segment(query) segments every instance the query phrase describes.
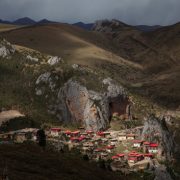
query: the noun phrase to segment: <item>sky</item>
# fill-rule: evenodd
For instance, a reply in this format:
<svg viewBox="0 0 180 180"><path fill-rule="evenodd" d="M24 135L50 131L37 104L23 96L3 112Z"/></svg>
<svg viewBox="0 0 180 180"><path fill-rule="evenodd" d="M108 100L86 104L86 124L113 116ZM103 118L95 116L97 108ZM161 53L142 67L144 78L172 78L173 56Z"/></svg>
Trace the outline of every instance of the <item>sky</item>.
<svg viewBox="0 0 180 180"><path fill-rule="evenodd" d="M168 25L173 24L180 21L180 0L0 0L0 19L7 20L14 20L18 18L27 17L37 20L44 19L44 18L55 21L61 22L74 23L80 21L87 22L85 23L93 22L97 20L106 19L117 19L131 25L138 25L142 24L149 25Z"/></svg>

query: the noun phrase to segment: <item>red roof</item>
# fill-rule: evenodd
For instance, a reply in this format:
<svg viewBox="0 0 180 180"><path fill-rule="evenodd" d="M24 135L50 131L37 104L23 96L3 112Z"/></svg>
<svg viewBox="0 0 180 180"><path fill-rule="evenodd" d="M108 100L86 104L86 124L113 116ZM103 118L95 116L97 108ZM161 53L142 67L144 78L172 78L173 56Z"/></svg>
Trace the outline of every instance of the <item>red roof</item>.
<svg viewBox="0 0 180 180"><path fill-rule="evenodd" d="M72 132L68 130L64 132L65 134L70 135L71 133Z"/></svg>
<svg viewBox="0 0 180 180"><path fill-rule="evenodd" d="M70 138L71 141L78 140L79 140L79 138L73 137Z"/></svg>
<svg viewBox="0 0 180 180"><path fill-rule="evenodd" d="M119 157L117 156L112 156L112 159L119 159Z"/></svg>
<svg viewBox="0 0 180 180"><path fill-rule="evenodd" d="M134 140L133 143L142 143L144 141L140 140Z"/></svg>
<svg viewBox="0 0 180 180"><path fill-rule="evenodd" d="M79 134L81 132L79 131L76 131L72 132L72 134Z"/></svg>
<svg viewBox="0 0 180 180"><path fill-rule="evenodd" d="M158 147L158 144L154 143L152 143L148 146L153 147Z"/></svg>
<svg viewBox="0 0 180 180"><path fill-rule="evenodd" d="M153 154L149 153L148 154L144 154L145 157L153 157Z"/></svg>
<svg viewBox="0 0 180 180"><path fill-rule="evenodd" d="M114 149L114 146L110 145L105 148L109 149Z"/></svg>
<svg viewBox="0 0 180 180"><path fill-rule="evenodd" d="M105 150L102 148L98 148L93 151L100 152Z"/></svg>
<svg viewBox="0 0 180 180"><path fill-rule="evenodd" d="M117 156L122 157L126 156L124 155L126 154L117 154Z"/></svg>
<svg viewBox="0 0 180 180"><path fill-rule="evenodd" d="M62 130L59 128L51 128L51 131L58 131L58 132Z"/></svg>
<svg viewBox="0 0 180 180"><path fill-rule="evenodd" d="M97 135L102 136L104 136L104 132L97 132Z"/></svg>
<svg viewBox="0 0 180 180"><path fill-rule="evenodd" d="M89 130L85 132L88 134L92 134L94 132L90 130Z"/></svg>
<svg viewBox="0 0 180 180"><path fill-rule="evenodd" d="M151 142L147 142L147 141L142 144L147 145L151 144L149 143Z"/></svg>

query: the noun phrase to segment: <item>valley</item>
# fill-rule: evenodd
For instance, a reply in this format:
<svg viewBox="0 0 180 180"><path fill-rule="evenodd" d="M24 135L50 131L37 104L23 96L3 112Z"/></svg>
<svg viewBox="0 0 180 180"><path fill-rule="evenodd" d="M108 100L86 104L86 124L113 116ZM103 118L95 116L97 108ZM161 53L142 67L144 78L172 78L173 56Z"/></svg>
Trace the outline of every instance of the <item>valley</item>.
<svg viewBox="0 0 180 180"><path fill-rule="evenodd" d="M153 179L162 176L171 179L170 174L178 178L179 176L177 166L179 162L179 111L180 97L178 93L180 89L179 36L179 23L172 26L159 28L149 32L142 32L131 26L116 20L108 21L97 21L93 27L93 31L88 31L72 25L60 23L37 24L24 27L2 27L0 34L0 108L0 118L1 122L0 131L1 141L0 150L8 163L10 167L10 176L15 179L19 178L19 169L15 168L18 161L24 156L29 160L23 151L27 151L29 155L38 158L31 163L39 163L37 173L33 170L31 165L26 161L20 164L26 167L24 174L32 174L37 179L50 179L51 173L56 171L63 172L72 172L67 165L78 162L79 166L74 169L71 175L63 175L64 179L88 179L88 167L94 174L94 179L104 179L104 175L96 178L96 174L107 173L107 180L112 176L117 179L126 177L130 179L138 178L139 174L144 178ZM41 150L36 143L36 131L43 127L46 133L48 146L47 151L37 154ZM61 173L52 174L53 179L62 178ZM106 166L103 170L96 165L105 167L105 163L112 170L118 172L110 172ZM33 134L34 139L27 139L26 132ZM42 173L46 167L51 168L46 173ZM57 167L61 162L65 163L64 167ZM77 172L84 167L82 175ZM13 115L5 117L6 112ZM18 148L20 154L14 155ZM14 160L11 165L9 156ZM82 158L86 161L88 157L88 162L83 162ZM70 145L72 150L67 150ZM7 148L10 152L5 152ZM50 161L49 165L46 161Z"/></svg>

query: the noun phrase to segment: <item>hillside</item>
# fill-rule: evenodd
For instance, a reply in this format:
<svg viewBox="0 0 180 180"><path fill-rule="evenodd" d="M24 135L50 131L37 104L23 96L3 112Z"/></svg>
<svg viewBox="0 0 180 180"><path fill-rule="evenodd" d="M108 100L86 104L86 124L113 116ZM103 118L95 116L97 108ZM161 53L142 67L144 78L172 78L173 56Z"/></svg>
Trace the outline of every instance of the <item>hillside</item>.
<svg viewBox="0 0 180 180"><path fill-rule="evenodd" d="M114 20L110 21L97 22L94 28L94 32L86 31L80 28L65 24L38 25L19 29L6 32L0 35L6 38L12 43L32 48L44 53L54 55L59 55L67 62L71 64L79 64L91 67L97 71L100 71L113 78L119 81L131 90L146 97L150 98L156 103L171 108L178 108L180 100L179 91L180 87L179 82L179 44L180 42L178 36L179 29L179 24L172 26L161 28L155 31L146 33L139 31L133 27L118 21Z"/></svg>
<svg viewBox="0 0 180 180"><path fill-rule="evenodd" d="M61 179L66 180L76 179L79 180L90 179L99 180L103 179L107 180L112 178L115 180L123 178L123 176L119 174L104 170L98 167L96 163L90 163L82 159L81 155L75 152L58 153L51 150L47 150L46 152L42 152L42 151L37 145L33 144L24 144L20 145L0 145L0 173L2 176L5 167L7 171L9 178L13 180L24 180L24 176L28 180L32 179L37 180L48 180L50 179L57 180ZM130 180L138 177L139 176L134 174L129 176L126 178ZM104 177L104 172L106 174Z"/></svg>

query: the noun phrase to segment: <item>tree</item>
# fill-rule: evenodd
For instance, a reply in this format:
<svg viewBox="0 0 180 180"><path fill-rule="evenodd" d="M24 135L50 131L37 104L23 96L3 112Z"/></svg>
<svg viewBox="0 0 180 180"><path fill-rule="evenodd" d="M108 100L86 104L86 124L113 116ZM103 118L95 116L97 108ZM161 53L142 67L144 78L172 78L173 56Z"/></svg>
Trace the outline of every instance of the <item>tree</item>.
<svg viewBox="0 0 180 180"><path fill-rule="evenodd" d="M39 146L43 148L43 150L45 150L46 144L46 138L45 131L42 129L41 129L37 131L37 139Z"/></svg>

